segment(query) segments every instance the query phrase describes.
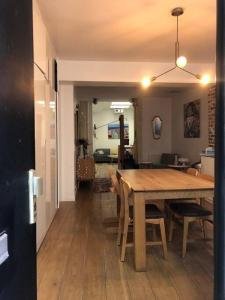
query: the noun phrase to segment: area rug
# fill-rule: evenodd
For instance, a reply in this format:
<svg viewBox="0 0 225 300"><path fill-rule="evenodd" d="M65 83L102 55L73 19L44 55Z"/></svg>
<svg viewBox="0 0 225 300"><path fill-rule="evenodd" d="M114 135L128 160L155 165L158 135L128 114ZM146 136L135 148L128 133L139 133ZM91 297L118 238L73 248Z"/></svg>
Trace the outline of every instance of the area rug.
<svg viewBox="0 0 225 300"><path fill-rule="evenodd" d="M94 182L93 183L93 190L95 193L99 193L110 192L110 187L112 186L111 179L109 178L95 178Z"/></svg>

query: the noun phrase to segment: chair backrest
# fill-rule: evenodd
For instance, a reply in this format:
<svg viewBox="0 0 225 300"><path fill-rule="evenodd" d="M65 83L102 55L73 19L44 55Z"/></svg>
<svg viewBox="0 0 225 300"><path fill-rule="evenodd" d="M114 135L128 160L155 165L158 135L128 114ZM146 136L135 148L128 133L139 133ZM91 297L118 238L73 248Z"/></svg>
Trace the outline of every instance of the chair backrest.
<svg viewBox="0 0 225 300"><path fill-rule="evenodd" d="M115 174L111 174L111 177L112 185L116 194L118 195L116 196L120 196L120 187L119 182Z"/></svg>
<svg viewBox="0 0 225 300"><path fill-rule="evenodd" d="M208 181L214 182L214 177L210 175L202 173L199 173L198 177L202 178L203 179L210 180Z"/></svg>
<svg viewBox="0 0 225 300"><path fill-rule="evenodd" d="M198 170L194 168L188 168L186 172L187 172L187 174L195 176L198 176L199 174Z"/></svg>
<svg viewBox="0 0 225 300"><path fill-rule="evenodd" d="M83 180L91 180L95 178L95 163L93 157L88 157L84 158L78 158L77 163L77 175L78 179Z"/></svg>
<svg viewBox="0 0 225 300"><path fill-rule="evenodd" d="M209 204L205 207L208 209L213 211L213 201L214 197L209 197L211 198L206 197L208 198L205 198L205 202L202 203L203 206L207 205L205 204L207 203ZM199 173L198 177L209 181L214 182L214 177L210 175L202 173Z"/></svg>
<svg viewBox="0 0 225 300"><path fill-rule="evenodd" d="M120 180L120 189L121 201L120 216L126 218L126 217L129 218L129 197L131 193L131 188L129 184L122 178Z"/></svg>
<svg viewBox="0 0 225 300"><path fill-rule="evenodd" d="M165 165L174 164L175 160L175 158L176 154L166 153L162 153L160 161L160 163Z"/></svg>

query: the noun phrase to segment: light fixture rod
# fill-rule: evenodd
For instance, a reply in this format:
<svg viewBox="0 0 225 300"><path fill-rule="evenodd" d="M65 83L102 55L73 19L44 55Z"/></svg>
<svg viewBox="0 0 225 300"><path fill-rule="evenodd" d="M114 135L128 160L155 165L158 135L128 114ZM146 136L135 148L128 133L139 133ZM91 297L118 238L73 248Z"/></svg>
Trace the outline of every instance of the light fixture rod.
<svg viewBox="0 0 225 300"><path fill-rule="evenodd" d="M111 124L118 122L118 120L115 120L110 122L97 127L94 123L94 130L96 130L100 128L104 127Z"/></svg>
<svg viewBox="0 0 225 300"><path fill-rule="evenodd" d="M192 72L186 69L178 67L178 68L191 75L197 78L198 79L200 79L200 75L195 74Z"/></svg>
<svg viewBox="0 0 225 300"><path fill-rule="evenodd" d="M181 16L184 12L183 8L181 7L176 7L171 11L171 15L177 18L176 26L176 32L175 51L175 66L160 74L156 76L153 76L151 79L152 82L156 80L160 77L178 68L183 71L195 77L196 79L201 80L202 78L203 77L198 74L195 74L192 72L179 66L179 65L177 62L177 61L180 56L180 52L179 37L179 16ZM184 58L186 59L185 56ZM185 64L186 66L186 63Z"/></svg>
<svg viewBox="0 0 225 300"><path fill-rule="evenodd" d="M158 75L153 77L152 80L153 81L154 81L160 77L172 71L178 67L176 66L174 66L174 67Z"/></svg>
<svg viewBox="0 0 225 300"><path fill-rule="evenodd" d="M176 32L177 31L176 35L175 50L175 65L177 60L177 59L179 56L179 51L180 53L179 48L179 23L178 18L179 18L177 15L177 28Z"/></svg>

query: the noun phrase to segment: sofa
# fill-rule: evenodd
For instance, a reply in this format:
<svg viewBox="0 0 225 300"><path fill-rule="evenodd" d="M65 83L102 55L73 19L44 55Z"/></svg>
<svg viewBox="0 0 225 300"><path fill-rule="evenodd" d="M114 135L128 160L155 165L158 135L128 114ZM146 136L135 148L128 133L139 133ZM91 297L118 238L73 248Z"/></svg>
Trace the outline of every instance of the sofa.
<svg viewBox="0 0 225 300"><path fill-rule="evenodd" d="M111 162L111 158L109 157L110 153L110 149L108 148L99 148L97 149L96 149L93 155L94 157L95 162L98 163L109 163Z"/></svg>

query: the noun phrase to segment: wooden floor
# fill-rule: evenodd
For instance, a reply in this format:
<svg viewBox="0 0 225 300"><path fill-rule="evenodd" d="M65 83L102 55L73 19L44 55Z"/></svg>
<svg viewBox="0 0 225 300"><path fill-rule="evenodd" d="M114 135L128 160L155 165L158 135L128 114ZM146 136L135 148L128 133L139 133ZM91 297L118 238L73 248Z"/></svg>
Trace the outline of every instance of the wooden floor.
<svg viewBox="0 0 225 300"><path fill-rule="evenodd" d="M53 300L57 299L64 300L94 299L99 300L103 299L112 300L135 299L140 300L145 299L163 299L167 300L184 299L213 299L212 293L213 289L213 269L212 242L200 241L190 244L185 259L180 258L182 230L178 227L174 235L174 242L169 245L169 254L167 262L163 259L161 247L152 247L147 250L147 273L138 273L134 271L133 260L133 248L128 249L126 262L122 263L119 260L119 250L116 244L116 229L110 222L110 218L116 215L115 197L108 193L102 194L94 194L86 185L79 191L76 204L71 202L62 203L38 255L38 300ZM190 229L191 236L202 236L199 224ZM211 229L208 227L208 235L211 236Z"/></svg>

